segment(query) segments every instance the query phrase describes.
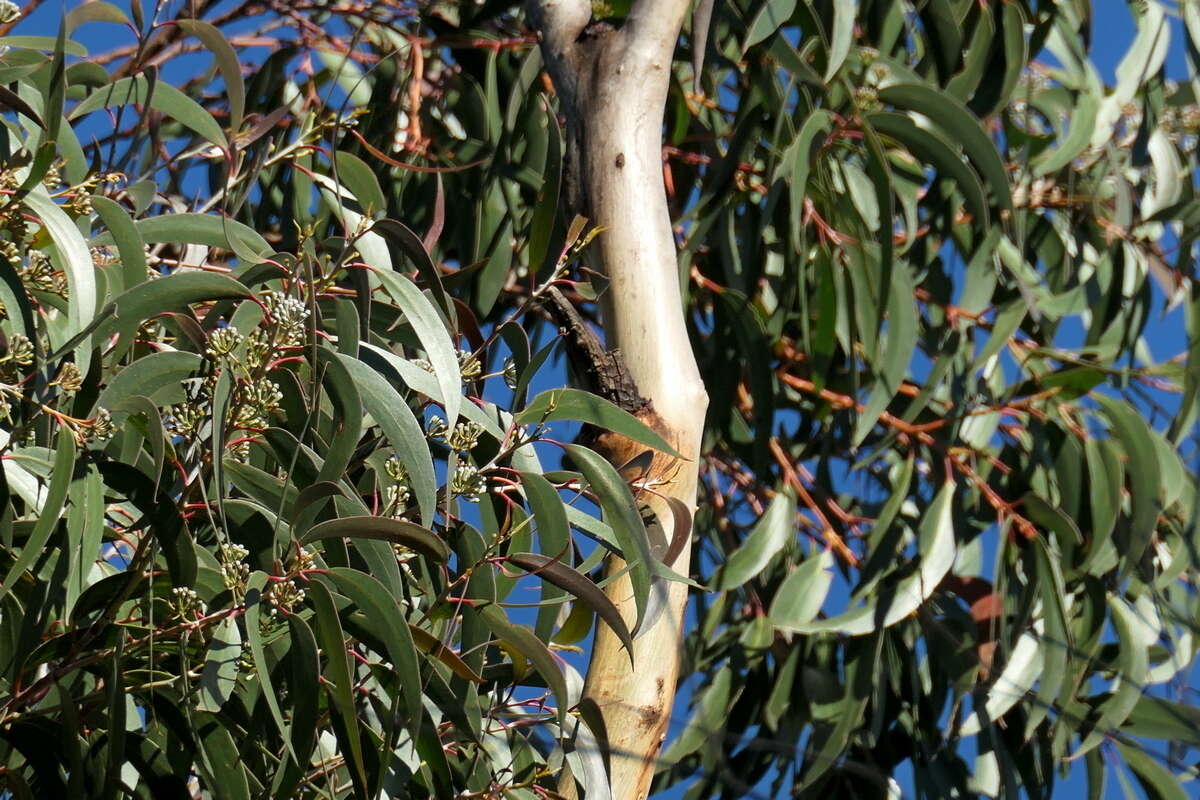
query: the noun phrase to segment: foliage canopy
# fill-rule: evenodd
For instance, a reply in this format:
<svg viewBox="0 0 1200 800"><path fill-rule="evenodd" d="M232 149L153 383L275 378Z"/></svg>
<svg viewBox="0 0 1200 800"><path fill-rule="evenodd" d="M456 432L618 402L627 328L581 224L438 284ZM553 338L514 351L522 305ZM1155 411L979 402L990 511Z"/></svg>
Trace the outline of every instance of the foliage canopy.
<svg viewBox="0 0 1200 800"><path fill-rule="evenodd" d="M563 286L587 312L603 286L586 246L597 231L559 211L565 141L533 33L508 3L241 4L75 5L57 36L1 39L0 392L6 414L0 437L0 780L12 796L211 797L552 796L567 766L587 798L609 796L602 733L583 707L578 649L595 623L635 636L664 581L693 580L696 620L684 644L696 692L661 760L657 789L686 783L689 798L843 790L878 797L908 768L917 796L1050 796L1056 778L1082 758L1093 797L1131 775L1151 797L1186 797L1200 720L1188 682L1198 645L1196 423L1200 400L1200 292L1194 280L1199 71L1177 86L1163 72L1172 35L1200 50L1200 5L1131 4L1138 32L1109 87L1089 59L1093 12L1084 1L729 0L715 5L709 30L681 33L664 135L664 167L694 348L711 398L691 576L674 575L650 558L637 484L573 438L579 421L662 448L656 433L585 391L553 385L560 339L538 311L548 286ZM629 558L640 614L628 627L597 588L606 552ZM1188 330L1165 360L1145 332L1173 308ZM623 7L593 8L618 27Z"/></svg>

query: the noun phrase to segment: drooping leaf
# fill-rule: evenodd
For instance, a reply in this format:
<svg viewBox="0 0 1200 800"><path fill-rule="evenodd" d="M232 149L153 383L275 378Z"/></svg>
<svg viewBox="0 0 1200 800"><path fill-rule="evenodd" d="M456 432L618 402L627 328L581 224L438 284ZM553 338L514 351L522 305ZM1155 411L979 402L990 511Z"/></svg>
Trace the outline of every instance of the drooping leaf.
<svg viewBox="0 0 1200 800"><path fill-rule="evenodd" d="M218 712L229 698L237 681L238 663L242 655L241 648L241 638L236 618L232 616L226 616L213 628L212 639L206 655L200 678L200 698L197 708L204 711Z"/></svg>
<svg viewBox="0 0 1200 800"><path fill-rule="evenodd" d="M764 514L739 548L727 556L725 562L714 577L711 587L717 591L724 591L742 585L757 575L793 536L796 499L787 491L778 491Z"/></svg>
<svg viewBox="0 0 1200 800"><path fill-rule="evenodd" d="M635 635L640 630L652 591L662 591L658 581L652 583L651 563L652 557L645 527L629 489L613 468L596 453L577 445L566 445L565 449L576 463L596 495L606 521L610 524L628 565L637 612L632 631Z"/></svg>
<svg viewBox="0 0 1200 800"><path fill-rule="evenodd" d="M152 81L143 74L131 77L122 78L110 85L95 91L73 109L69 115L71 119L77 119L102 108L131 104L140 104L149 106L170 116L208 141L224 149L229 145L218 123L202 106L175 87L161 81Z"/></svg>
<svg viewBox="0 0 1200 800"><path fill-rule="evenodd" d="M609 626L625 646L633 661L633 640L617 608L590 579L556 559L535 553L510 553L505 557L508 561L530 572L543 580L548 581L565 590L592 608Z"/></svg>
<svg viewBox="0 0 1200 800"><path fill-rule="evenodd" d="M423 430L405 401L380 373L370 368L359 360L339 355L339 359L354 381L360 393L364 406L383 431L409 474L415 498L423 520L432 521L436 505L436 481L432 462Z"/></svg>
<svg viewBox="0 0 1200 800"><path fill-rule="evenodd" d="M191 35L196 36L213 54L224 84L230 107L229 131L236 134L241 125L245 107L245 87L238 55L220 30L211 24L198 19L182 19L176 23Z"/></svg>
<svg viewBox="0 0 1200 800"><path fill-rule="evenodd" d="M388 541L414 550L436 561L443 561L449 556L449 550L443 541L430 531L411 522L385 517L361 516L335 519L320 523L310 528L301 541L302 544L329 538L358 538Z"/></svg>
<svg viewBox="0 0 1200 800"><path fill-rule="evenodd" d="M538 394L516 417L517 424L535 424L560 420L573 420L588 423L608 430L673 456L679 457L677 451L658 434L634 416L601 397L579 390L567 388L556 388Z"/></svg>
<svg viewBox="0 0 1200 800"><path fill-rule="evenodd" d="M914 612L930 597L953 564L956 551L952 510L955 484L951 481L946 481L923 515L919 545L920 559L919 569L909 577L901 579L895 586L877 587L864 605L836 616L796 626L796 631L804 633L833 632L854 636L863 635L895 624Z"/></svg>
<svg viewBox="0 0 1200 800"><path fill-rule="evenodd" d="M547 684L557 700L559 719L565 717L567 710L568 694L563 674L550 650L533 633L531 629L511 623L500 607L495 605L488 605L478 610L482 619L497 638L510 644L524 657L528 659Z"/></svg>

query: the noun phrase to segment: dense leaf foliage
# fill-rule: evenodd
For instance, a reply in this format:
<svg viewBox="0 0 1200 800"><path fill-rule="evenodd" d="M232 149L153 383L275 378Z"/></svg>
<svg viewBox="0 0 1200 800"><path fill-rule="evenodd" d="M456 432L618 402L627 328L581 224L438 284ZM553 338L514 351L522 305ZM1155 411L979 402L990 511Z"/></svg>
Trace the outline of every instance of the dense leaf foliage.
<svg viewBox="0 0 1200 800"><path fill-rule="evenodd" d="M717 52L701 83L720 103L704 105L680 91L671 143L714 142L706 157L670 161L680 205L697 318L697 344L713 403L699 567L723 593L699 598L702 622L688 644L694 667L711 678L694 701L694 727L727 725L723 741L683 736L667 754L663 785L699 769L705 777L688 796L744 792L835 788L878 796L908 763L919 796L1048 795L1075 759L1086 759L1092 790L1103 796L1106 753L1119 750L1151 796L1178 796L1177 781L1196 777L1172 721L1195 718L1188 676L1195 651L1197 360L1173 315L1170 360L1159 360L1165 341L1145 335L1163 311L1184 304L1192 343L1200 320L1193 270L1197 112L1194 87L1164 80L1164 57L1180 29L1157 2L1130 6L1137 34L1108 88L1088 58L1092 10L1084 3L927 3L762 3L724 9L712 34ZM800 538L780 501L785 486L799 499ZM741 382L727 379L731 361L745 364ZM1193 36L1196 6L1183 5Z"/></svg>
<svg viewBox="0 0 1200 800"><path fill-rule="evenodd" d="M628 414L563 382L557 333L538 311L547 286L560 285L587 311L602 285L586 245L599 231L559 211L565 141L533 33L507 3L161 4L150 10L95 2L72 7L58 37L8 36L0 58L5 135L0 170L0 391L6 415L0 430L0 780L14 797L210 797L549 796L570 772L585 797L608 797L604 735L580 697L579 649L596 623L628 640L658 611L655 589L676 576L651 559L635 469L619 471L574 439L573 419L661 449L663 441ZM1082 761L1095 797L1111 773L1157 797L1182 797L1196 777L1197 709L1188 685L1197 645L1196 419L1200 404L1200 292L1195 285L1197 85L1164 79L1171 36L1200 46L1200 5L1181 4L1182 27L1156 2L1131 5L1138 32L1110 87L1090 60L1091 9L1083 2L733 0L715 5L710 30L682 33L664 135L664 177L676 220L689 323L711 401L693 570L696 615L685 646L692 693L661 759L658 788L687 783L689 797L896 792L907 773L918 796L1049 796L1057 777ZM639 618L625 622L599 590L605 553L628 558ZM1188 325L1165 360L1147 334L1165 311ZM592 8L618 26L623 6Z"/></svg>

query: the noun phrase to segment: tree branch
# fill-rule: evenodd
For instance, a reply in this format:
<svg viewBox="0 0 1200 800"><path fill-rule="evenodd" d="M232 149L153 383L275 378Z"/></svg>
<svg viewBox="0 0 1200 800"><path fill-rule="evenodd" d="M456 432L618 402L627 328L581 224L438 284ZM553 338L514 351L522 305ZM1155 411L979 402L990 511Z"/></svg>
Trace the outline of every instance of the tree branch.
<svg viewBox="0 0 1200 800"><path fill-rule="evenodd" d="M559 72L572 58L575 43L591 20L591 9L589 0L530 0L527 4L528 12L534 27L540 34L542 51L553 72Z"/></svg>

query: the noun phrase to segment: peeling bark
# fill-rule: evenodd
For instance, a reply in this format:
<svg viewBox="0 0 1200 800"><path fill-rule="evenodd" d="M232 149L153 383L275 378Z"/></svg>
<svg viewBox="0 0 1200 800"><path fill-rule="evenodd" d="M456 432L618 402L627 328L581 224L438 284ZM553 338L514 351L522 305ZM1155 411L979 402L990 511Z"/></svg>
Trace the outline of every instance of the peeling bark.
<svg viewBox="0 0 1200 800"><path fill-rule="evenodd" d="M588 0L529 0L530 15L541 36L542 51L567 121L568 152L566 202L606 230L595 241L609 286L601 302L607 347L618 349L640 396L650 402L639 414L686 458L681 462L657 453L648 470L660 482L654 489L664 497L642 495L662 523L663 535L650 543L656 557L674 556L668 566L686 575L690 562L690 537L680 547L672 526L691 524L672 513L671 499L694 513L700 444L707 399L687 336L675 246L662 175L662 125L674 48L689 0L638 0L620 28L593 23ZM677 679L687 586L671 582L665 611L635 640L634 667L619 641L606 626L598 626L583 698L602 713L609 746L613 797L622 800L646 797L671 713ZM596 448L618 468L646 448L611 435L598 441ZM629 621L635 616L630 582L623 578L607 585L606 592ZM624 566L612 558L610 572Z"/></svg>

